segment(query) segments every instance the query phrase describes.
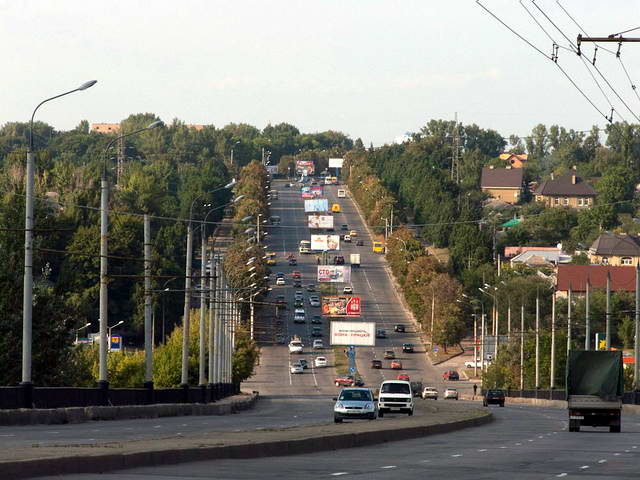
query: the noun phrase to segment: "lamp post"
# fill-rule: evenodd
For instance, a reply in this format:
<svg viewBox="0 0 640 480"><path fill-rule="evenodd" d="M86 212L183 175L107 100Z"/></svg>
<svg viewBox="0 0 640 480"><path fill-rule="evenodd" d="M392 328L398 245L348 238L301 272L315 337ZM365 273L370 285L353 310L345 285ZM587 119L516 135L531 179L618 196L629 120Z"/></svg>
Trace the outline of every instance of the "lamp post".
<svg viewBox="0 0 640 480"><path fill-rule="evenodd" d="M185 270L185 289L183 315L183 330L182 347L181 370L181 387L184 391L184 395L183 400L187 400L189 386L188 381L189 334L189 327L190 323L189 318L190 306L191 284L193 245L193 209L197 200L203 196L233 187L236 184L235 180L219 188L197 195L191 203L189 211L189 216L187 228L187 240Z"/></svg>
<svg viewBox="0 0 640 480"><path fill-rule="evenodd" d="M241 143L240 140L238 140L234 143L233 144L231 148L230 159L231 168L232 167L234 167L234 149L237 144Z"/></svg>
<svg viewBox="0 0 640 480"><path fill-rule="evenodd" d="M124 323L122 320L112 326L108 327L108 346L109 344L108 350L110 353L111 349L111 341L112 329Z"/></svg>
<svg viewBox="0 0 640 480"><path fill-rule="evenodd" d="M101 184L100 231L100 293L99 297L100 333L99 358L99 376L98 385L102 392L101 399L101 403L105 406L108 402L108 389L107 350L108 310L108 288L107 284L108 278L108 211L109 189L107 177L106 159L108 150L119 140L135 135L144 131L156 128L162 125L162 122L158 120L153 122L146 127L119 136L113 139L108 143L103 152L103 160Z"/></svg>
<svg viewBox="0 0 640 480"><path fill-rule="evenodd" d="M30 119L28 144L26 164L25 189L25 230L24 253L23 298L23 322L22 345L22 368L21 385L23 392L22 407L27 408L32 408L32 394L33 390L32 379L32 324L33 302L33 239L34 217L34 196L35 158L33 140L33 124L36 111L45 103L72 93L85 90L96 84L98 80L91 80L74 89L41 101L35 108Z"/></svg>
<svg viewBox="0 0 640 480"><path fill-rule="evenodd" d="M88 323L81 327L75 330L75 342L77 345L79 338L78 340L78 336L79 332L91 326L91 322L88 322Z"/></svg>

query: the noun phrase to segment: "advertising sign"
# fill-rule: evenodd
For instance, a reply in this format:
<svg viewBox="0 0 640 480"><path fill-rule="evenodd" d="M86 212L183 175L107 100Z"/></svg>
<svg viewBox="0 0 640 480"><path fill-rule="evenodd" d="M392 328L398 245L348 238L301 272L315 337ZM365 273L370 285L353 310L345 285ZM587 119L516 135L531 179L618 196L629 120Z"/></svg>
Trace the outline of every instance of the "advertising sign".
<svg viewBox="0 0 640 480"><path fill-rule="evenodd" d="M344 159L340 158L330 158L329 161L329 168L342 168L343 166Z"/></svg>
<svg viewBox="0 0 640 480"><path fill-rule="evenodd" d="M305 200L304 204L305 206L305 212L326 212L329 210L328 203L328 199L314 199L312 200Z"/></svg>
<svg viewBox="0 0 640 480"><path fill-rule="evenodd" d="M360 322L338 321L332 321L330 327L330 333L331 345L343 345L366 346L375 346L375 322Z"/></svg>
<svg viewBox="0 0 640 480"><path fill-rule="evenodd" d="M306 199L316 198L313 192L305 191L307 192L302 192L301 197L301 198Z"/></svg>
<svg viewBox="0 0 640 480"><path fill-rule="evenodd" d="M321 185L312 185L311 184L310 189L312 192L319 192L320 195L324 194L323 193L323 186Z"/></svg>
<svg viewBox="0 0 640 480"><path fill-rule="evenodd" d="M327 296L329 297L322 296L321 303L322 315L331 316L361 316L361 299L357 296Z"/></svg>
<svg viewBox="0 0 640 480"><path fill-rule="evenodd" d="M118 335L111 335L110 340L109 350L113 352L114 351L120 351L122 348L122 336Z"/></svg>
<svg viewBox="0 0 640 480"><path fill-rule="evenodd" d="M317 281L320 283L350 283L351 266L339 265L334 266L332 265L317 265Z"/></svg>
<svg viewBox="0 0 640 480"><path fill-rule="evenodd" d="M318 251L339 250L341 246L339 245L340 239L339 235L311 235L311 250Z"/></svg>
<svg viewBox="0 0 640 480"><path fill-rule="evenodd" d="M266 168L267 172L272 175L274 175L278 174L278 166L276 165L267 165Z"/></svg>
<svg viewBox="0 0 640 480"><path fill-rule="evenodd" d="M333 217L330 215L308 215L308 228L315 229L334 228Z"/></svg>
<svg viewBox="0 0 640 480"><path fill-rule="evenodd" d="M298 160L296 162L296 171L298 174L307 175L312 175L314 172L314 162L312 161Z"/></svg>

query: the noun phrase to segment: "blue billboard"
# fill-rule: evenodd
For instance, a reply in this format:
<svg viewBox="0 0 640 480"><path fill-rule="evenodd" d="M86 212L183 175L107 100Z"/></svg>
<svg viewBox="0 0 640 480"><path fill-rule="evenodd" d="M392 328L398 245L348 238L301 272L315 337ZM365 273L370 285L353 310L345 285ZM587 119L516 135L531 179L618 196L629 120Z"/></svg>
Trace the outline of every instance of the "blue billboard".
<svg viewBox="0 0 640 480"><path fill-rule="evenodd" d="M305 212L325 212L329 211L328 204L328 199L308 199L304 201L305 207Z"/></svg>

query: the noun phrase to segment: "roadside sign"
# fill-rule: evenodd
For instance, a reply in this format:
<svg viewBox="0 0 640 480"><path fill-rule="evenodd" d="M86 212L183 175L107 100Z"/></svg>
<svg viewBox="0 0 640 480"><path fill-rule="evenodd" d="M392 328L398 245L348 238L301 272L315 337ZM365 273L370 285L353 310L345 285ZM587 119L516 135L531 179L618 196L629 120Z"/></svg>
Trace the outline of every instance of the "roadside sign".
<svg viewBox="0 0 640 480"><path fill-rule="evenodd" d="M110 351L120 351L122 348L122 336L120 335L111 335L110 340Z"/></svg>
<svg viewBox="0 0 640 480"><path fill-rule="evenodd" d="M434 346L433 349L434 352L438 352L438 346Z"/></svg>

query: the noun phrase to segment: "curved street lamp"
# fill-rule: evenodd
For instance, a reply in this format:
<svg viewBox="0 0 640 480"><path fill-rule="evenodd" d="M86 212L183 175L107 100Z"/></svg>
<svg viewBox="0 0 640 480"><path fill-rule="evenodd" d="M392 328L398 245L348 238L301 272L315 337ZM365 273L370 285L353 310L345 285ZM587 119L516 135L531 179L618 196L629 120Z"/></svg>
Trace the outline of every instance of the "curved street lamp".
<svg viewBox="0 0 640 480"><path fill-rule="evenodd" d="M21 385L23 389L23 408L33 408L32 395L33 390L32 381L32 322L33 300L33 259L34 197L33 199L35 168L35 158L33 150L33 123L36 112L43 104L50 101L75 92L85 90L96 84L98 80L91 80L74 89L41 101L34 109L29 124L29 134L26 165L25 190L25 224L23 297L22 369Z"/></svg>

